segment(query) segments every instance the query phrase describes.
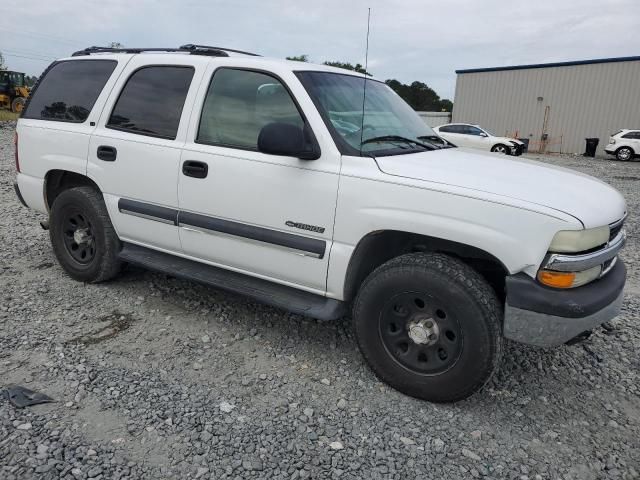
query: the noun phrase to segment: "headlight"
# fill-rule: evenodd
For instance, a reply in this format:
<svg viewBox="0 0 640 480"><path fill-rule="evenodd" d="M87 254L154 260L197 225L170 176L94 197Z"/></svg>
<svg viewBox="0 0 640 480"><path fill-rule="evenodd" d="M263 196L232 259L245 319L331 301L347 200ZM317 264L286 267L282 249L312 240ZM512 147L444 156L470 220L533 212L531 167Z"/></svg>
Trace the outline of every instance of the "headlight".
<svg viewBox="0 0 640 480"><path fill-rule="evenodd" d="M558 232L554 237L548 251L555 253L575 253L587 251L604 244L608 243L610 231L608 226L594 228L584 230L562 231Z"/></svg>

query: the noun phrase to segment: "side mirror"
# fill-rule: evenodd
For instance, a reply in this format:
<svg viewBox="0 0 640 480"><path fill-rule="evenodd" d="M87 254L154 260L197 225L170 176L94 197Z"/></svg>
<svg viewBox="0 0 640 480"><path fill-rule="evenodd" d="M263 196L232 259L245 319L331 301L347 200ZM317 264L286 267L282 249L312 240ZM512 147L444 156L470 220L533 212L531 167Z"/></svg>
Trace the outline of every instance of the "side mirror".
<svg viewBox="0 0 640 480"><path fill-rule="evenodd" d="M479 134L481 135L479 136L486 138L489 136L485 133L483 132Z"/></svg>
<svg viewBox="0 0 640 480"><path fill-rule="evenodd" d="M319 150L312 138L312 134L292 124L275 122L265 125L259 133L257 145L260 152L268 154L290 156L305 160L314 160L320 157Z"/></svg>

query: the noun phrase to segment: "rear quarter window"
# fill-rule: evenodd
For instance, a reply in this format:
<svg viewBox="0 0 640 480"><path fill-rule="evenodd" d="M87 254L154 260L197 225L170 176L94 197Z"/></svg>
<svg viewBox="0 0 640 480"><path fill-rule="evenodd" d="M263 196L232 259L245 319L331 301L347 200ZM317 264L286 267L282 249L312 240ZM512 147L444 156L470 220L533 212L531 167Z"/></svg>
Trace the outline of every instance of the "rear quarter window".
<svg viewBox="0 0 640 480"><path fill-rule="evenodd" d="M86 121L97 99L118 63L114 60L71 60L55 63L47 70L30 97L26 108L22 115L23 118L37 119L53 121L80 123Z"/></svg>

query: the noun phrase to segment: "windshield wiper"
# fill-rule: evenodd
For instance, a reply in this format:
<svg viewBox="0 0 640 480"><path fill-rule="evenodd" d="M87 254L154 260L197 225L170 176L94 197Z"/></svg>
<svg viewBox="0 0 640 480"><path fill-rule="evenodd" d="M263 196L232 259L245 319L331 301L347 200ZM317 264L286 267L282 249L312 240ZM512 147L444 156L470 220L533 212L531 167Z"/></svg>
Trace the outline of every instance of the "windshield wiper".
<svg viewBox="0 0 640 480"><path fill-rule="evenodd" d="M447 141L436 136L418 136L417 138L425 143L427 143L437 149L452 148L454 147L454 145ZM438 142L436 141L441 140L445 143L440 144L434 143L432 142ZM428 140L428 143L423 141Z"/></svg>
<svg viewBox="0 0 640 480"><path fill-rule="evenodd" d="M403 142L411 144L417 145L427 150L437 149L437 147L433 145L425 143L405 137L401 136L393 135L386 135L384 136L373 137L362 141L361 145L370 143L383 142Z"/></svg>

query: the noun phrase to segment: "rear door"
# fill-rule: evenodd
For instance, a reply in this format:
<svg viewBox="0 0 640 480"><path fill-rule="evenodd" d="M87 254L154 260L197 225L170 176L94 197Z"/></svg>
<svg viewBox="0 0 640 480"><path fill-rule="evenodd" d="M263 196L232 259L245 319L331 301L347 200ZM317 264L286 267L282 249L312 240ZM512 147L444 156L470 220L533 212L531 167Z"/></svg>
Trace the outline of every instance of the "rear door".
<svg viewBox="0 0 640 480"><path fill-rule="evenodd" d="M632 131L623 135L624 142L629 144L629 145L634 151L636 155L640 154L640 131Z"/></svg>
<svg viewBox="0 0 640 480"><path fill-rule="evenodd" d="M141 55L134 56L112 92L89 144L88 175L101 187L115 229L123 240L163 250L181 252L177 223L178 202L177 189L179 165L190 113L198 84L206 67L206 59L180 55Z"/></svg>
<svg viewBox="0 0 640 480"><path fill-rule="evenodd" d="M184 253L213 264L319 293L325 293L329 254L331 246L339 176L340 158L335 146L331 149L320 141L321 155L317 160L303 160L292 157L264 154L257 150L257 138L262 127L273 122L287 123L318 132L324 127L322 121L299 81L291 71L282 71L279 76L271 72L229 66L216 68L207 78L197 102L183 156L179 184L180 216L180 234ZM306 101L307 115L300 107Z"/></svg>
<svg viewBox="0 0 640 480"><path fill-rule="evenodd" d="M459 147L469 147L470 143L466 134L466 125L451 124L453 125L446 125L440 128L441 136L455 145Z"/></svg>

